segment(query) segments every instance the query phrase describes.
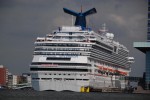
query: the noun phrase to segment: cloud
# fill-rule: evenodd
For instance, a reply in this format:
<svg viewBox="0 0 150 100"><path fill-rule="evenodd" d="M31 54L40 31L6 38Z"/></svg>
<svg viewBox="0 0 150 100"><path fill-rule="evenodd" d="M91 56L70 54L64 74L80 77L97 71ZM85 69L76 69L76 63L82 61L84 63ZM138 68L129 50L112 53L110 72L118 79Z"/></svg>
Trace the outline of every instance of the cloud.
<svg viewBox="0 0 150 100"><path fill-rule="evenodd" d="M112 14L108 17L111 17L109 18L113 20L111 21L113 21L117 24L121 25L122 26L126 25L126 23L125 19L121 16L113 14Z"/></svg>
<svg viewBox="0 0 150 100"><path fill-rule="evenodd" d="M127 37L132 38L134 40L140 40L141 38L146 39L145 36L146 38L146 25L147 25L146 23L147 19L146 21L146 16L141 14L137 14L130 17L121 16L116 14L110 14L109 16L109 20L110 20L114 23L119 27L124 29L126 33Z"/></svg>

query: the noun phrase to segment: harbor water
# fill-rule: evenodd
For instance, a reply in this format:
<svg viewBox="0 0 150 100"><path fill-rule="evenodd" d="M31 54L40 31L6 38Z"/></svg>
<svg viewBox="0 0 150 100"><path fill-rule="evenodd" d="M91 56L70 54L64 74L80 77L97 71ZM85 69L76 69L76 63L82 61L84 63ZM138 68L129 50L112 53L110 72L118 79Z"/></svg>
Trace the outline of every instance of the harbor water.
<svg viewBox="0 0 150 100"><path fill-rule="evenodd" d="M141 94L125 93L109 93L93 92L86 93L74 92L70 92L66 91L64 92L48 91L43 91L39 92L41 91L27 90L0 90L0 100L150 100L150 94Z"/></svg>

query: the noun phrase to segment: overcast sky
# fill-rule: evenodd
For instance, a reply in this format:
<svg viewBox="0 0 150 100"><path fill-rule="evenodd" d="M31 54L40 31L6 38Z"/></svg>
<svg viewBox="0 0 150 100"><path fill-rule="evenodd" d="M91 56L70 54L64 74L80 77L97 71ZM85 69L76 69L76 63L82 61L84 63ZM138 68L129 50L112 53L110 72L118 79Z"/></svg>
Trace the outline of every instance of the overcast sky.
<svg viewBox="0 0 150 100"><path fill-rule="evenodd" d="M97 32L103 23L106 23L110 33L111 31L115 36L115 40L126 46L130 51L130 56L133 56L135 58L135 62L132 66L132 71L130 75L133 76L142 76L145 69L145 55L139 51L133 48L133 41L146 41L147 11L147 0L81 0L24 0L0 0L0 64L6 66L11 73L15 74L19 74L29 72L29 65L32 60L32 56L34 48L34 42L38 36L44 36L48 33L55 29L59 26L66 25L71 25L71 16L63 12L63 7L71 9L75 11L80 11L81 1L83 6L83 11L87 10L94 7L97 9L97 14L92 15L87 18L88 26L92 27L95 32Z"/></svg>

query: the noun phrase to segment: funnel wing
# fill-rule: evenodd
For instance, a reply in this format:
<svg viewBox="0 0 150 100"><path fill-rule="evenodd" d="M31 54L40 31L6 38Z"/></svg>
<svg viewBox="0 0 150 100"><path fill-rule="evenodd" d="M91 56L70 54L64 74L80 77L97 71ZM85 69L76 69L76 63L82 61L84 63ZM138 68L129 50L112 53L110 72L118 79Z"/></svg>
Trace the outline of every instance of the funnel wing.
<svg viewBox="0 0 150 100"><path fill-rule="evenodd" d="M88 16L86 15L90 15L98 12L95 10L97 9L93 8L83 13L83 15Z"/></svg>
<svg viewBox="0 0 150 100"><path fill-rule="evenodd" d="M64 12L74 16L78 16L78 13L73 11L66 8L63 8Z"/></svg>

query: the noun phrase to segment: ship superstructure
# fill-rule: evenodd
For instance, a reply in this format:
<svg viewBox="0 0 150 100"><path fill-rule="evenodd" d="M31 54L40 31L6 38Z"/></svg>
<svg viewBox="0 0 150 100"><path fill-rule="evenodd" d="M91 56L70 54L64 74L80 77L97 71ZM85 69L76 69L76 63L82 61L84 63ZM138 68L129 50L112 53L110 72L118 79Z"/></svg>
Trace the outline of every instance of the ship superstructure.
<svg viewBox="0 0 150 100"><path fill-rule="evenodd" d="M123 80L119 80L124 76L128 76L130 71L130 65L133 61L133 57L129 57L129 50L118 42L113 41L114 35L115 34L107 32L105 24L104 24L102 29L98 33L94 32L91 28L86 28L86 23L85 16L96 13L96 9L94 8L83 13L77 13L68 9L64 8L64 11L69 14L76 16L75 26L63 26L46 35L46 37L38 37L35 43L35 48L32 62L30 68L32 79L32 85L34 89L39 91L48 90L64 91L65 90L75 91L79 92L82 87L90 87L95 88L112 87L125 88L126 82Z"/></svg>

